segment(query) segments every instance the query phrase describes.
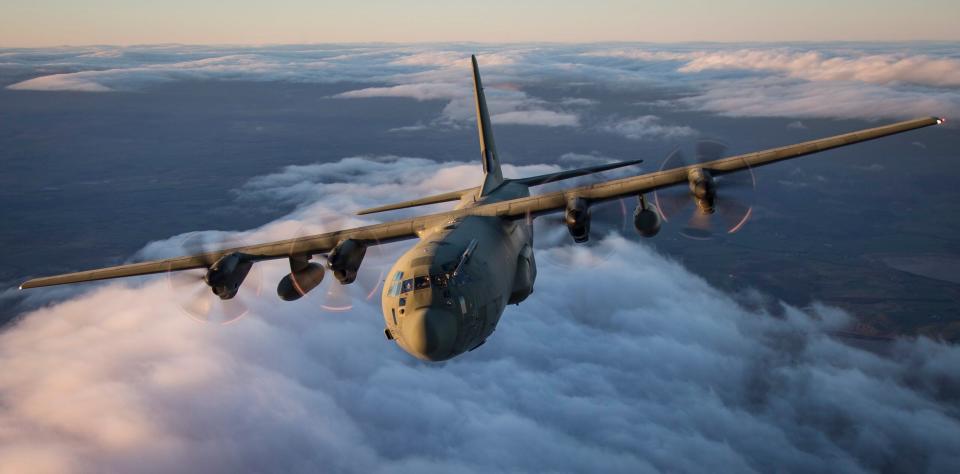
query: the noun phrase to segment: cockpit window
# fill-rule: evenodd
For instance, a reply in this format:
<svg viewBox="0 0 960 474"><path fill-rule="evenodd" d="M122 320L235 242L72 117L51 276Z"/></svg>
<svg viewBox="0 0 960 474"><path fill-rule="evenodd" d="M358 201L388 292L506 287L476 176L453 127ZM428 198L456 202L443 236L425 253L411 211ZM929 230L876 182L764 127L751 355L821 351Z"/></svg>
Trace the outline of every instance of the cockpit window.
<svg viewBox="0 0 960 474"><path fill-rule="evenodd" d="M445 289L452 286L465 284L470 280L464 271L456 275L449 271L429 275L419 276L412 279L408 279L399 281L402 276L402 272L397 272L394 276L394 282L390 285L389 296L396 296L417 290L428 289L432 287Z"/></svg>
<svg viewBox="0 0 960 474"><path fill-rule="evenodd" d="M403 276L403 271L396 271L393 277L393 282L390 287L389 296L398 296L401 291L401 280Z"/></svg>

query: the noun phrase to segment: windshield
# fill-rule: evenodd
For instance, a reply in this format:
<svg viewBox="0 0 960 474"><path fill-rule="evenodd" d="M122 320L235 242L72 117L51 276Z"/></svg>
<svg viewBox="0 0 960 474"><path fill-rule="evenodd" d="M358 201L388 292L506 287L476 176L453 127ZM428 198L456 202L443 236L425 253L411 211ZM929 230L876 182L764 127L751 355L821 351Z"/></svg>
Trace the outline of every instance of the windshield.
<svg viewBox="0 0 960 474"><path fill-rule="evenodd" d="M398 296L412 291L428 289L432 287L445 289L451 286L462 285L469 281L466 273L461 271L461 273L454 275L453 271L447 271L401 280L403 273L398 271L395 275L395 280L391 285L389 296Z"/></svg>

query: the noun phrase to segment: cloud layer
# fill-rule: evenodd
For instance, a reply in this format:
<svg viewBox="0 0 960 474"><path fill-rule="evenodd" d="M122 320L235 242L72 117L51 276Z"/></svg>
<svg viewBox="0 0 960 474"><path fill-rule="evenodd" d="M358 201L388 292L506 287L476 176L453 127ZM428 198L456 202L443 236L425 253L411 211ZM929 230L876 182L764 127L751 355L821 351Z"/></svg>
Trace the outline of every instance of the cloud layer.
<svg viewBox="0 0 960 474"><path fill-rule="evenodd" d="M848 321L840 311L819 305L807 310L786 307L779 317L757 310L762 294L725 295L644 244L613 237L594 248L567 246L544 249L536 293L519 307L509 307L496 333L484 346L446 364L434 365L416 362L383 338L379 304L354 287L356 307L346 314L320 311L321 288L295 303L282 303L269 291L286 269L282 261L262 264L266 294L248 300L253 312L237 323L221 327L200 324L179 313L164 277L99 285L79 295L31 312L0 336L0 472L141 471L451 472L530 471L619 472L702 471L704 465L721 472L899 471L954 472L960 467L956 441L960 435L960 349L923 339L895 342L881 355L851 347L828 335ZM423 192L447 190L477 176L476 165L396 157L358 157L327 164L290 168L251 181L237 197L277 203L305 203L289 216L241 236L248 239L280 238L299 225L314 231L339 222L359 223L349 210L393 200L399 187ZM385 267L405 246L394 244L368 256L363 273ZM180 253L180 237L148 245L145 257ZM581 261L589 274L552 266L550 252ZM522 176L556 168L541 166L509 170ZM621 258L596 260L602 251L616 252Z"/></svg>
<svg viewBox="0 0 960 474"><path fill-rule="evenodd" d="M592 52L588 55L631 58L646 61L677 61L685 63L677 70L686 73L696 73L713 70L745 70L782 72L791 77L814 81L852 81L879 84L904 83L942 87L960 87L960 58L946 58L920 54L868 54L848 50L845 55L837 56L814 50L803 51L785 48L757 49L753 48L712 51L673 52L626 49Z"/></svg>
<svg viewBox="0 0 960 474"><path fill-rule="evenodd" d="M491 107L505 124L593 128L617 117L595 117L596 102L573 97L547 98L541 95L541 87L588 85L616 94L663 89L679 93L679 97L658 102L673 108L739 116L868 118L900 118L931 115L960 116L960 59L955 48L938 44L826 44L800 46L764 45L629 45L443 45L421 46L394 45L342 46L333 45L232 48L187 47L69 48L54 50L11 50L3 53L5 67L35 69L37 77L6 86L14 90L106 92L144 88L156 83L186 80L233 80L360 83L360 87L338 94L339 98L405 97L417 100L438 100L449 102L434 125L458 125L472 118L469 54L478 51ZM67 72L52 74L40 72L59 69Z"/></svg>

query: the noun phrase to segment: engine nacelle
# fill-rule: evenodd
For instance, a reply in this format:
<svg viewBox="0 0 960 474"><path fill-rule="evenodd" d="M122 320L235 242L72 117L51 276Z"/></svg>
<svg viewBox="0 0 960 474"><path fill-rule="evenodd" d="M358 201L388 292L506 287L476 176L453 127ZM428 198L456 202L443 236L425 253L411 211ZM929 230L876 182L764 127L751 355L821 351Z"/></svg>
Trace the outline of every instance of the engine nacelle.
<svg viewBox="0 0 960 474"><path fill-rule="evenodd" d="M575 242L580 243L588 241L590 228L590 220L591 216L588 202L584 199L579 197L568 200L565 215L565 222L568 229Z"/></svg>
<svg viewBox="0 0 960 474"><path fill-rule="evenodd" d="M334 273L334 275L341 284L349 284L355 281L359 267L361 264L366 251L366 245L359 241L352 239L346 239L338 244L329 254L327 260L328 266Z"/></svg>
<svg viewBox="0 0 960 474"><path fill-rule="evenodd" d="M253 265L253 260L252 256L238 252L235 252L224 256L217 260L214 264L210 266L204 277L205 281L215 294L224 300L233 298L237 293L240 287Z"/></svg>
<svg viewBox="0 0 960 474"><path fill-rule="evenodd" d="M324 277L325 271L322 265L315 263L306 263L299 271L293 271L282 279L278 285L277 290L278 296L285 301L293 301L298 299L319 285L322 281Z"/></svg>
<svg viewBox="0 0 960 474"><path fill-rule="evenodd" d="M660 231L662 220L657 208L645 200L641 198L641 202L637 206L634 212L634 225L638 233L642 236L646 238L654 237Z"/></svg>
<svg viewBox="0 0 960 474"><path fill-rule="evenodd" d="M690 192L695 198L697 205L702 212L709 214L713 213L715 209L716 188L716 184L709 171L699 168L689 169L688 176L688 180Z"/></svg>

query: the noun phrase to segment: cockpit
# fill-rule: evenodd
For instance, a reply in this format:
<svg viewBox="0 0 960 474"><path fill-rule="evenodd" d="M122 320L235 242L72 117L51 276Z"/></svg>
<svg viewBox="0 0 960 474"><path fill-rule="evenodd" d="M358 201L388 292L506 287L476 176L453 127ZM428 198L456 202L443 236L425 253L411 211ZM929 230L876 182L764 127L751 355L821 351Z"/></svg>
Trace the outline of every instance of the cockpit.
<svg viewBox="0 0 960 474"><path fill-rule="evenodd" d="M450 287L465 284L468 280L467 274L461 271L459 274L452 270L404 279L404 271L396 271L393 276L388 296L397 297L405 296L409 293L424 290L435 289L440 290L444 293L448 293L448 291L443 291Z"/></svg>
<svg viewBox="0 0 960 474"><path fill-rule="evenodd" d="M442 256L432 252L425 252L430 256L418 256L395 267L385 282L385 289L383 302L387 327L384 332L389 339L394 339L408 352L425 360L444 360L473 341L475 337L466 337L469 332L461 334L461 328L482 328L482 324L474 322L475 305L469 300L473 292L467 287L475 273L468 264L470 256L477 246L476 240L472 240L458 257L446 253Z"/></svg>

